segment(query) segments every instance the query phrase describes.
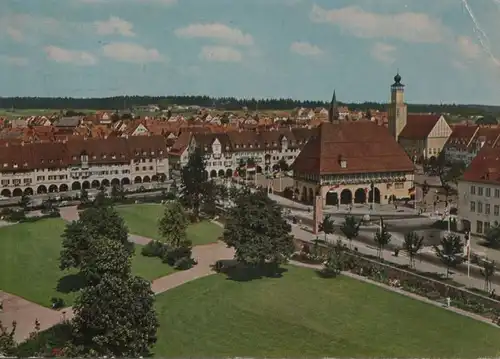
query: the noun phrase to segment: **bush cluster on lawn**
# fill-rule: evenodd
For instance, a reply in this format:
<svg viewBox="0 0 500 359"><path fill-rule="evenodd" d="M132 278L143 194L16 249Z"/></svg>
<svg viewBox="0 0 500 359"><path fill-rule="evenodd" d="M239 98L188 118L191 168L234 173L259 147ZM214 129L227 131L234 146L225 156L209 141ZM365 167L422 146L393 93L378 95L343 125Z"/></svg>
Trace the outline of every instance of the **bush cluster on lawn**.
<svg viewBox="0 0 500 359"><path fill-rule="evenodd" d="M35 222L47 218L59 218L60 216L59 210L56 208L52 209L50 212L46 212L39 216L27 217L24 210L16 210L9 208L4 208L0 213L0 218L8 222L17 223Z"/></svg>
<svg viewBox="0 0 500 359"><path fill-rule="evenodd" d="M444 282L428 278L411 271L400 268L386 263L382 260L372 259L350 250L346 246L342 246L343 250L342 270L346 271L392 286L396 285L404 290L436 301L443 302L449 297L453 306L472 313L477 314L490 319L500 325L500 302L492 299L449 284ZM317 248L312 250L309 244L300 242L301 251L295 254L292 258L299 261L312 264L319 264L324 262L328 259L332 252L327 246L317 244ZM310 254L315 251L321 254Z"/></svg>
<svg viewBox="0 0 500 359"><path fill-rule="evenodd" d="M156 257L162 259L163 262L179 270L185 270L193 267L196 263L192 256L192 244L190 240L185 240L177 247L173 247L159 241L151 241L141 249L141 253L143 256L150 257Z"/></svg>

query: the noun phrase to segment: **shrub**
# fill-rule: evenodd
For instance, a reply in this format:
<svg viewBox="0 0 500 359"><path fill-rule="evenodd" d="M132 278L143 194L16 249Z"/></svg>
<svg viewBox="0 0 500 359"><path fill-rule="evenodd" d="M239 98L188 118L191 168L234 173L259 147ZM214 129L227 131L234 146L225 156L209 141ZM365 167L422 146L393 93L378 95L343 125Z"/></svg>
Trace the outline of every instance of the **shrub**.
<svg viewBox="0 0 500 359"><path fill-rule="evenodd" d="M54 356L53 350L56 349L64 348L71 338L72 329L70 323L67 321L56 325L45 331L35 333L28 339L20 344L17 349L17 357L49 357Z"/></svg>
<svg viewBox="0 0 500 359"><path fill-rule="evenodd" d="M174 264L174 268L178 270L186 270L191 268L196 264L194 260L192 258L186 257L181 257L183 258L179 258Z"/></svg>
<svg viewBox="0 0 500 359"><path fill-rule="evenodd" d="M168 250L168 246L165 244L161 242L154 240L153 240L148 243L142 248L141 253L143 256L150 257L154 257L163 258L163 257Z"/></svg>
<svg viewBox="0 0 500 359"><path fill-rule="evenodd" d="M58 297L52 297L51 300L52 305L52 309L60 309L64 307L65 305L65 303L63 299Z"/></svg>
<svg viewBox="0 0 500 359"><path fill-rule="evenodd" d="M164 254L162 259L164 263L171 265L169 266L174 266L177 261L182 258L191 258L192 252L192 246L191 241L187 240L182 242L180 246L167 250Z"/></svg>

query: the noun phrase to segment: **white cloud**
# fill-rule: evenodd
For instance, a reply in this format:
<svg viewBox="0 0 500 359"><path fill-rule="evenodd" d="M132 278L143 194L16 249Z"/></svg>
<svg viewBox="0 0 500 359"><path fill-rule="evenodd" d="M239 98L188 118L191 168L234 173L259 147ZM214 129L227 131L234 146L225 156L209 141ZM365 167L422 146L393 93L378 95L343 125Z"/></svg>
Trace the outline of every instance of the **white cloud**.
<svg viewBox="0 0 500 359"><path fill-rule="evenodd" d="M324 53L322 49L315 45L311 44L307 42L293 42L290 47L290 51L303 56L309 56L313 57L322 55Z"/></svg>
<svg viewBox="0 0 500 359"><path fill-rule="evenodd" d="M18 57L5 55L0 55L0 61L1 63L5 63L9 65L18 66L27 66L29 62L27 58L22 57Z"/></svg>
<svg viewBox="0 0 500 359"><path fill-rule="evenodd" d="M97 64L98 60L95 56L88 52L75 50L69 50L54 46L46 46L44 49L49 59L59 63L64 63L73 64L79 66L91 66Z"/></svg>
<svg viewBox="0 0 500 359"><path fill-rule="evenodd" d="M95 27L98 34L103 35L107 35L118 34L124 36L131 37L136 35L133 31L133 24L118 17L114 16L110 16L109 20L102 21L98 21L94 22Z"/></svg>
<svg viewBox="0 0 500 359"><path fill-rule="evenodd" d="M253 45L254 41L252 36L248 34L244 34L239 28L232 28L226 25L219 23L213 23L211 24L192 24L186 27L175 30L175 34L179 37L190 38L203 38L217 40L236 45Z"/></svg>
<svg viewBox="0 0 500 359"><path fill-rule="evenodd" d="M351 6L338 9L328 10L314 5L310 14L310 18L313 22L320 23L327 23L338 26L341 30L361 38L393 38L403 40L408 42L431 43L438 43L444 40L448 32L447 28L438 20L432 18L428 15L424 13L408 12L393 14L384 14L368 12L357 6Z"/></svg>
<svg viewBox="0 0 500 359"><path fill-rule="evenodd" d="M375 59L383 63L390 64L394 63L395 59L396 51L397 50L395 46L389 44L383 43L376 43L372 46L371 51L371 56Z"/></svg>
<svg viewBox="0 0 500 359"><path fill-rule="evenodd" d="M204 46L200 53L200 58L207 61L216 62L242 62L243 57L241 52L231 47L223 46Z"/></svg>
<svg viewBox="0 0 500 359"><path fill-rule="evenodd" d="M19 30L11 26L7 26L5 31L9 36L12 39L18 42L20 42L24 40L24 36L22 32Z"/></svg>
<svg viewBox="0 0 500 359"><path fill-rule="evenodd" d="M62 29L59 22L52 18L39 16L35 16L27 14L8 14L0 18L0 34L5 33L11 38L16 41L25 41L26 35L31 34L53 35L60 34Z"/></svg>
<svg viewBox="0 0 500 359"><path fill-rule="evenodd" d="M460 53L465 59L470 60L474 60L478 58L482 55L482 50L479 44L475 43L470 37L466 36L459 36L456 42L457 46Z"/></svg>
<svg viewBox="0 0 500 359"><path fill-rule="evenodd" d="M158 50L153 48L146 48L134 43L118 42L110 43L103 46L102 49L104 56L118 61L132 63L137 63L141 64L155 62L164 62L167 60L164 56L160 54Z"/></svg>

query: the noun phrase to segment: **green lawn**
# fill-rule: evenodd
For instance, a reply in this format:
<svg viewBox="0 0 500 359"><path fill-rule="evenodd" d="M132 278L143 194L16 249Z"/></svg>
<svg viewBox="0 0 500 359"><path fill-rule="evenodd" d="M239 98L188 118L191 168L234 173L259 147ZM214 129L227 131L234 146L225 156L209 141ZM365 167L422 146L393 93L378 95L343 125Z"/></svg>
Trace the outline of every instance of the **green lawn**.
<svg viewBox="0 0 500 359"><path fill-rule="evenodd" d="M124 219L130 233L132 233L149 238L156 239L161 239L158 230L158 222L163 213L163 206L159 204L134 204L132 205L125 205L117 206L116 209ZM216 242L218 238L222 235L223 229L219 226L207 221L189 225L187 232L188 238L192 241L193 245L202 245Z"/></svg>
<svg viewBox="0 0 500 359"><path fill-rule="evenodd" d="M311 270L289 266L282 278L264 279L242 282L228 280L224 275L214 275L193 281L158 295L156 303L160 321L158 341L154 350L155 356L162 357L368 357L494 357L500 354L500 330L488 325L434 306L343 276L335 279L321 279Z"/></svg>
<svg viewBox="0 0 500 359"><path fill-rule="evenodd" d="M65 222L59 219L47 219L36 222L19 224L0 228L0 289L27 299L45 306L50 306L50 298L59 297L64 299L67 305L71 304L76 294L65 289L57 290L58 284L62 278L61 286L67 288L76 285L75 271L60 271L58 266L61 247L61 235L64 230ZM136 254L133 259L132 267L134 273L150 280L170 274L174 271L169 265L161 263L161 259L145 257L140 254L141 246L136 245Z"/></svg>

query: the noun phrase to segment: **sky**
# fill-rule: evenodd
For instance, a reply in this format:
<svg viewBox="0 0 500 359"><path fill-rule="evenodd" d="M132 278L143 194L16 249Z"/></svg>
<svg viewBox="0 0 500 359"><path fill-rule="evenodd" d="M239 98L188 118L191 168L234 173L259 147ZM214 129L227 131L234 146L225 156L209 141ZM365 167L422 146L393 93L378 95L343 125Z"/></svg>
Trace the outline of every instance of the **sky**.
<svg viewBox="0 0 500 359"><path fill-rule="evenodd" d="M122 95L200 95L266 98L279 97L306 100L328 100L335 88L338 100L346 102L388 101L390 86L398 69L406 88L406 101L410 103L435 103L500 104L500 0L112 0L0 0L0 96L37 96L98 97Z"/></svg>

